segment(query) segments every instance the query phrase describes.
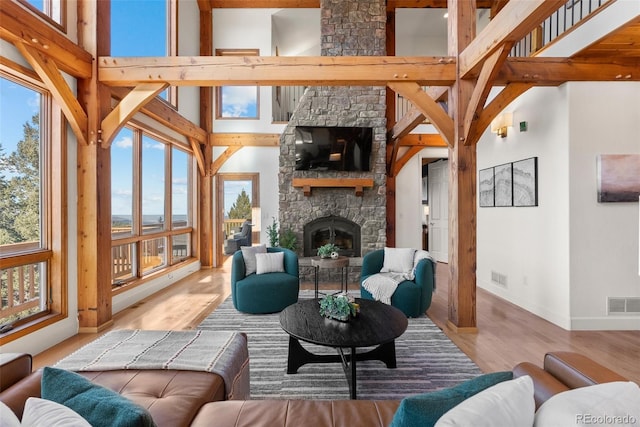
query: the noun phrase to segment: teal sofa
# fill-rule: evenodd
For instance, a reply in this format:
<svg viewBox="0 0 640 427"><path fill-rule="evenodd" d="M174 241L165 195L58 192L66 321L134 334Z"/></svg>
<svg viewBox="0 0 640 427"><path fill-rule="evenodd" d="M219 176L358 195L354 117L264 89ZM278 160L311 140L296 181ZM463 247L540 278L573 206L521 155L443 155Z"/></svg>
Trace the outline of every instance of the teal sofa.
<svg viewBox="0 0 640 427"><path fill-rule="evenodd" d="M299 271L297 254L289 249L275 247L268 247L267 253L284 252L284 272L274 272L262 274L251 274L247 276L242 251L235 252L232 258L231 283L232 300L235 308L241 312L257 314L273 313L278 312L290 305L297 302L299 291Z"/></svg>
<svg viewBox="0 0 640 427"><path fill-rule="evenodd" d="M408 317L418 317L424 314L431 304L433 292L435 288L435 266L433 261L429 259L423 259L418 262L416 268L414 281L405 280L399 284L391 299L391 305L399 309ZM384 262L384 249L379 249L368 253L363 257L360 282L361 298L365 299L374 300L373 296L361 285L367 277L379 273L383 266Z"/></svg>

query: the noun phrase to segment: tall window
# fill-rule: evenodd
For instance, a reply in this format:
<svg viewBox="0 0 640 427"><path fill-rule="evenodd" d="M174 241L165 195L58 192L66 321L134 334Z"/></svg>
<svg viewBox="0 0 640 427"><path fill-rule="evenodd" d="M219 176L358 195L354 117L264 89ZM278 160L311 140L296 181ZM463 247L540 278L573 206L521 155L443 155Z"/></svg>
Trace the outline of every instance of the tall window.
<svg viewBox="0 0 640 427"><path fill-rule="evenodd" d="M191 257L192 253L192 207L193 157L178 144L141 128L127 127L120 131L111 147L112 167L112 245L113 285L118 286L133 282L147 275Z"/></svg>
<svg viewBox="0 0 640 427"><path fill-rule="evenodd" d="M157 57L177 55L177 39L176 22L177 0L121 0L119 1L111 1L111 56L134 56ZM159 96L173 105L177 105L177 92L176 87L171 87L162 92ZM144 19L144 25L140 24L140 19Z"/></svg>
<svg viewBox="0 0 640 427"><path fill-rule="evenodd" d="M0 339L7 332L51 312L53 303L59 309L60 261L53 262L53 252L54 242L60 242L63 231L52 225L52 216L60 207L64 194L62 189L52 189L52 183L60 178L59 171L65 166L59 155L63 146L58 128L58 138L52 138L52 105L50 95L30 78L23 79L18 76L0 71L0 119L2 139L0 145ZM65 257L62 253L57 258Z"/></svg>
<svg viewBox="0 0 640 427"><path fill-rule="evenodd" d="M56 26L66 32L66 0L19 0L28 7L44 17Z"/></svg>
<svg viewBox="0 0 640 427"><path fill-rule="evenodd" d="M221 119L259 119L259 88L256 86L223 86L217 88L216 95L216 118ZM216 56L259 56L259 50L257 49L216 49Z"/></svg>

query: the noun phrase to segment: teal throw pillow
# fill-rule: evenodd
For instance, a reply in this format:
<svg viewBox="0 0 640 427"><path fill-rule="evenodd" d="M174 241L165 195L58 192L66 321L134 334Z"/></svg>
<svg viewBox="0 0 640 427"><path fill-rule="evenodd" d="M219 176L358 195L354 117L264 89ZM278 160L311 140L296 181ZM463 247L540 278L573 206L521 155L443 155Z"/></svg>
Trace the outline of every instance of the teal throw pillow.
<svg viewBox="0 0 640 427"><path fill-rule="evenodd" d="M509 371L500 372L485 374L464 382L453 387L432 392L408 397L402 400L395 414L390 427L430 427L434 426L438 419L448 411L466 399L496 384L513 379L513 373Z"/></svg>
<svg viewBox="0 0 640 427"><path fill-rule="evenodd" d="M85 419L94 427L155 427L155 424L147 410L128 399L113 391L94 383L77 373L56 368L44 367L41 384L41 394L42 398L59 403L73 410Z"/></svg>

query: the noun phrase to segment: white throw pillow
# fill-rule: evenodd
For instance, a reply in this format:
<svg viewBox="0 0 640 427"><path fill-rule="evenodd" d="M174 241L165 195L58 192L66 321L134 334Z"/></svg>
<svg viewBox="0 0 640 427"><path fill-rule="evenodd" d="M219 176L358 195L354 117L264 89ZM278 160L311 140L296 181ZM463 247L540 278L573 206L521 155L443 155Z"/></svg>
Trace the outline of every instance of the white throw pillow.
<svg viewBox="0 0 640 427"><path fill-rule="evenodd" d="M533 425L535 411L534 390L532 378L528 376L524 376L512 380L499 383L467 399L447 412L436 422L435 427L459 426L490 427L514 427L525 426L529 427Z"/></svg>
<svg viewBox="0 0 640 427"><path fill-rule="evenodd" d="M266 244L256 246L241 246L241 249L245 265L245 276L255 273L257 269L256 258L256 254L261 253L267 253Z"/></svg>
<svg viewBox="0 0 640 427"><path fill-rule="evenodd" d="M256 274L262 274L274 272L284 272L284 252L274 252L261 254L263 253L256 254L257 267Z"/></svg>
<svg viewBox="0 0 640 427"><path fill-rule="evenodd" d="M21 425L20 421L13 411L5 404L2 402L0 402L0 419L2 427L20 427Z"/></svg>
<svg viewBox="0 0 640 427"><path fill-rule="evenodd" d="M92 427L86 420L73 410L59 403L39 398L31 397L27 399L22 419L22 425L32 427Z"/></svg>
<svg viewBox="0 0 640 427"><path fill-rule="evenodd" d="M541 405L536 414L534 426L539 427L556 426L560 427L592 425L640 426L640 388L635 382L610 382L570 390L554 395Z"/></svg>
<svg viewBox="0 0 640 427"><path fill-rule="evenodd" d="M409 273L412 271L414 258L415 249L411 248L394 248L384 247L384 255L383 266L380 272L386 272Z"/></svg>

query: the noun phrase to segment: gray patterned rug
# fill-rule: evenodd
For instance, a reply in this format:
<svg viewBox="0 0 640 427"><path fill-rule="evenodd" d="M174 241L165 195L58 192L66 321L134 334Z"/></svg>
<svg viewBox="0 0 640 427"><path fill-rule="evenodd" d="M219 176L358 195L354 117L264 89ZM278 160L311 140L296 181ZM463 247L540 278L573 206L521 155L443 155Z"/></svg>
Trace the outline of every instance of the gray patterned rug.
<svg viewBox="0 0 640 427"><path fill-rule="evenodd" d="M296 374L286 374L288 336L280 327L279 314L255 315L241 313L234 309L230 296L209 316L199 325L197 329L239 331L247 333L250 361L251 399L281 398L286 399L349 399L349 392L344 372L339 364L308 364L301 367ZM383 362L367 361L358 362L357 373L357 393L359 399L400 399L408 395L431 391L451 386L481 374L480 370L427 316L410 319L407 330L396 342L397 369L387 369ZM335 354L335 349L302 343L311 352L321 354ZM301 291L300 298L311 297L312 291Z"/></svg>

